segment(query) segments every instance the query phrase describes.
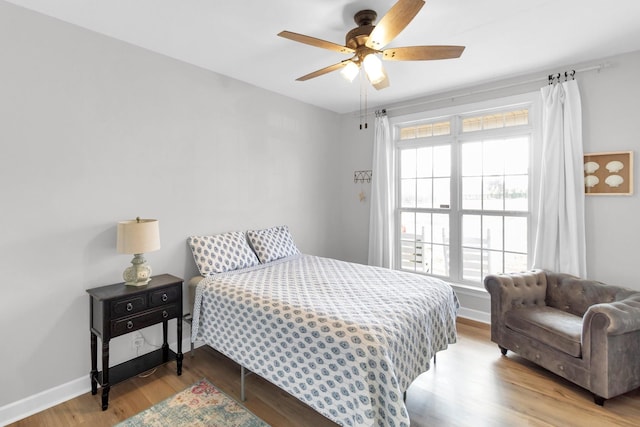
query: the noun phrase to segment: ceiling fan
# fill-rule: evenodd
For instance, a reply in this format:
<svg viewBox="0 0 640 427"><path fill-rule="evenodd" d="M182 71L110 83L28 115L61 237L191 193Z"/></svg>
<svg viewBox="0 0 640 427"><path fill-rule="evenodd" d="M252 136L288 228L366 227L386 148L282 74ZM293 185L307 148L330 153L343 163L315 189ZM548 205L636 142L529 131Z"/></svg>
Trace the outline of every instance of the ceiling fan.
<svg viewBox="0 0 640 427"><path fill-rule="evenodd" d="M318 70L298 78L297 81L304 81L341 69L343 75L351 81L358 75L361 67L365 69L365 73L373 86L379 90L389 86L389 79L378 56L380 54L383 60L400 61L431 60L459 58L465 48L464 46L414 46L382 49L389 43L409 24L425 4L425 0L399 0L379 21L377 25L373 24L377 17L377 13L372 10L363 10L356 13L354 19L358 26L347 33L345 45L340 45L335 43L288 31L282 31L277 35L294 41L346 54L353 54L351 58Z"/></svg>

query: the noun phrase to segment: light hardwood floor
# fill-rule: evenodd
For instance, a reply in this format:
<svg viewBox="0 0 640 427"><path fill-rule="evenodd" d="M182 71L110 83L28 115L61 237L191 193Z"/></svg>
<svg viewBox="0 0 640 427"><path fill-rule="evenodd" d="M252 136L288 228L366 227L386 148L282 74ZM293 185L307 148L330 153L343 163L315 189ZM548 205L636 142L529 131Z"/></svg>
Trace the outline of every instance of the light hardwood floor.
<svg viewBox="0 0 640 427"><path fill-rule="evenodd" d="M610 400L602 408L594 404L588 392L560 378L509 352L507 358L501 355L496 345L490 342L488 325L462 320L458 324L458 342L437 355L437 364L413 383L407 394L407 406L410 414L412 427L440 426L640 426L640 389ZM203 377L231 396L239 400L239 366L209 348L201 347L195 351L195 357L185 356L182 377L175 376L175 363L168 364L145 378L137 377L112 386L109 409L103 412L100 408L100 392L95 397L88 393L20 421L11 426L110 426L133 415L187 387ZM336 425L258 376L252 375L247 378L247 407L274 427L331 426Z"/></svg>

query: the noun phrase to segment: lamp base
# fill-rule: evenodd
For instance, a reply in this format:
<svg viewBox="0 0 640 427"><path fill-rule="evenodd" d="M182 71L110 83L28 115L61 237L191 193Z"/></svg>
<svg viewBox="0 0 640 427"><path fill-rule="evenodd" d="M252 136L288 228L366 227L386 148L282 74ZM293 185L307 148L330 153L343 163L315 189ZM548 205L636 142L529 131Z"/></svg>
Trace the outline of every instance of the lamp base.
<svg viewBox="0 0 640 427"><path fill-rule="evenodd" d="M152 271L142 254L134 254L134 257L131 262L133 264L123 272L123 277L127 286L143 286L147 284L151 281L151 275Z"/></svg>

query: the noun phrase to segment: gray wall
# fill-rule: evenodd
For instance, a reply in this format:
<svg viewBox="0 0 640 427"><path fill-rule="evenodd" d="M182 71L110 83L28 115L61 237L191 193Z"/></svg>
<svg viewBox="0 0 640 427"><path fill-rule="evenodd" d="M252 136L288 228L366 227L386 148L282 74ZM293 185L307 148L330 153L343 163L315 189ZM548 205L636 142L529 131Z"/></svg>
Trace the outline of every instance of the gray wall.
<svg viewBox="0 0 640 427"><path fill-rule="evenodd" d="M334 240L332 250L334 257L347 261L367 264L368 251L369 216L371 183L354 183L354 171L372 170L372 153L374 133L374 119L369 117L367 129L359 130L360 120L349 114L344 114L341 121L341 146L335 159L335 166L336 174L339 178L339 186L333 197L339 207L334 218L333 228L341 238ZM365 201L360 201L359 192L364 192L366 196Z"/></svg>
<svg viewBox="0 0 640 427"><path fill-rule="evenodd" d="M633 52L588 64L569 64L563 68L540 71L534 74L497 82L487 83L461 91L441 94L386 106L390 117L469 103L535 91L545 85L547 74L585 68L602 63L608 66L598 71L588 71L576 74L582 98L584 153L633 150L636 159L634 171L636 191L632 196L586 196L587 256L589 278L607 283L616 284L640 290L635 264L640 253L636 246L640 238L640 189L638 165L640 161L640 129L637 118L640 95L640 52ZM336 197L341 206L340 234L348 237L337 252L341 258L366 263L368 238L368 201L359 204L357 197L358 185L343 185ZM360 119L357 114L343 115L342 134L344 139L340 164L342 174L346 175L371 163L373 140L373 117L369 116L369 131L358 131ZM486 292L460 287L456 287L462 306L462 315L488 322L489 302Z"/></svg>
<svg viewBox="0 0 640 427"><path fill-rule="evenodd" d="M599 72L588 73L580 80L583 105L583 122L584 152L589 153L632 150L635 156L634 175L634 194L630 196L586 196L587 258L587 266L589 277L607 283L616 284L640 290L640 282L637 277L636 264L640 255L638 244L640 240L640 173L638 166L640 159L640 126L638 120L640 92L640 52L635 52L630 54L609 59L611 67Z"/></svg>
<svg viewBox="0 0 640 427"><path fill-rule="evenodd" d="M31 397L54 388L64 401L64 391L88 390L89 352L88 335L88 298L84 289L118 281L130 258L115 252L115 222L139 216L160 219L162 249L147 256L156 273L167 272L189 279L196 272L185 241L188 235L288 224L301 251L363 263L367 260L370 184L353 184L353 171L371 169L373 118L369 117L369 129L360 131L358 115L336 115L30 12L0 1L0 218L0 271L3 275L4 297L0 299L0 382L0 416L30 409ZM609 69L577 75L583 96L585 152L637 150L639 143L635 101L640 98L640 52L608 59ZM591 278L640 289L634 273L635 244L640 238L640 195L626 197L587 197L587 236L589 269ZM428 110L540 89L543 83L516 84L562 70L554 69L498 83L518 85L511 88L491 91L495 84L478 85L473 96L446 93L447 99L428 104ZM486 320L489 305L485 293L457 288L466 315ZM132 355L130 340L125 336L112 341L114 364ZM411 106L416 102L433 101L433 97L387 107L391 116L426 108ZM159 330L152 328L144 334L155 344L159 343ZM368 196L363 203L359 199L360 190ZM28 405L14 404L27 399Z"/></svg>
<svg viewBox="0 0 640 427"><path fill-rule="evenodd" d="M197 273L185 240L189 234L211 233L288 224L300 249L307 254L330 255L331 225L338 206L331 196L338 181L331 172L340 138L337 115L159 55L71 26L0 1L0 222L0 267L3 295L0 299L0 407L77 379L88 390L89 354L88 299L85 289L117 282L132 257L115 253L115 222L137 216L160 219L162 249L146 255L156 274L166 272L188 279ZM113 364L132 355L129 337L113 339ZM160 342L159 329L144 334L155 344Z"/></svg>

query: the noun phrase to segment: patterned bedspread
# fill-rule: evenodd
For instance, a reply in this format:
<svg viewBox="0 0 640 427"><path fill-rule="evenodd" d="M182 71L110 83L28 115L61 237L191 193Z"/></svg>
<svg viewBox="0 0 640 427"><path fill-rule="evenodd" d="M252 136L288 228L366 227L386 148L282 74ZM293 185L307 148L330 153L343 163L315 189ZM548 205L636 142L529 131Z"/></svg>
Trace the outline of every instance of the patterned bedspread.
<svg viewBox="0 0 640 427"><path fill-rule="evenodd" d="M429 369L429 362L435 353L456 342L455 320L459 304L451 286L438 279L402 272L307 255L300 255L253 268L211 276L201 281L196 290L192 339L202 341L301 400L325 416L343 426L409 426L409 418L403 399L403 393L417 376Z"/></svg>

